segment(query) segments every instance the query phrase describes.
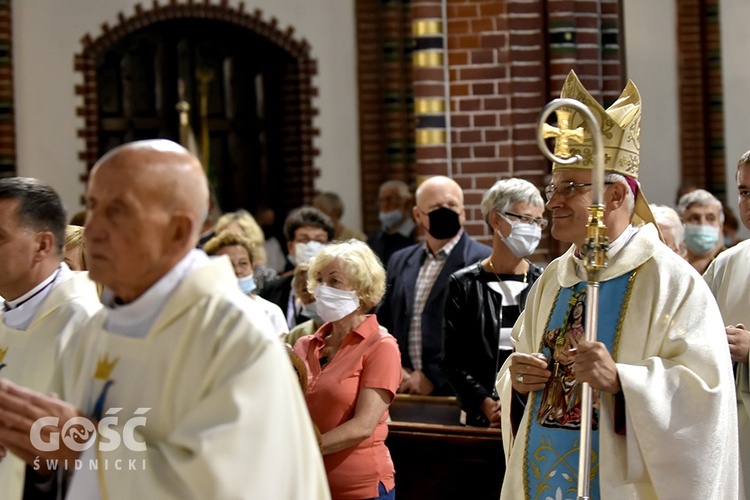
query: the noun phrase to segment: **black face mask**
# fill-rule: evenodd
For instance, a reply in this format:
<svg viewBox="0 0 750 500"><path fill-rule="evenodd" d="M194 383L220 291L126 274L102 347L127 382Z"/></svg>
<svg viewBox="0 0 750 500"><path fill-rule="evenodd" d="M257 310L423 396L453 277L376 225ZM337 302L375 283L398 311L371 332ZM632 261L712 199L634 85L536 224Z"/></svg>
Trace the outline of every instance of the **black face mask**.
<svg viewBox="0 0 750 500"><path fill-rule="evenodd" d="M437 239L448 239L452 238L457 234L461 227L459 218L459 214L448 208L441 207L428 213L430 225L429 230L430 235Z"/></svg>

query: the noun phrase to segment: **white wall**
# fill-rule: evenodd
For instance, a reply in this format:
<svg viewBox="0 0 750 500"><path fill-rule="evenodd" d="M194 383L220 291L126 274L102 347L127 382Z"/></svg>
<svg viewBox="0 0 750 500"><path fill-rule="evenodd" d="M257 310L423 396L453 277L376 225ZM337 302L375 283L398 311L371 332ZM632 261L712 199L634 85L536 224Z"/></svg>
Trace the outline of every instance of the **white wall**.
<svg viewBox="0 0 750 500"><path fill-rule="evenodd" d="M623 2L626 44L627 76L635 82L641 93L643 104L641 143L641 170L640 177L649 201L674 206L676 192L680 183L679 121L676 43L677 39L675 5L674 1L629 0ZM724 104L727 201L734 213L738 214L736 191L736 163L740 156L750 148L750 67L747 63L747 56L750 52L750 39L747 35L747 21L750 17L750 3L745 0L721 0L720 11ZM741 226L740 237L750 238L750 232Z"/></svg>
<svg viewBox="0 0 750 500"><path fill-rule="evenodd" d="M750 3L746 0L721 0L721 30L724 112L727 200L734 211L735 215L739 215L737 194L736 171L736 164L739 159L750 147L750 67L747 63L748 54L750 54L750 40L747 33L747 21L750 17ZM741 232L740 236L744 238L750 237L750 233L740 224Z"/></svg>
<svg viewBox="0 0 750 500"><path fill-rule="evenodd" d="M675 1L635 0L623 1L625 35L626 75L638 88L642 98L641 147L639 178L648 201L674 207L676 193L680 183L679 110L678 103L676 28Z"/></svg>
<svg viewBox="0 0 750 500"><path fill-rule="evenodd" d="M81 209L79 200L84 188L77 178L86 168L77 153L83 149L83 141L77 138L76 132L84 124L74 113L81 104L81 99L74 94L74 86L83 82L80 74L74 72L74 55L81 51L81 38L86 34L96 37L101 34L101 23L116 25L119 11L131 17L135 3L151 9L151 1L122 0L18 0L13 3L13 45L18 174L44 179L60 193L71 213ZM261 9L265 22L276 16L282 31L289 25L295 28L295 38L306 38L312 49L312 56L318 61L318 74L313 81L319 92L315 105L321 111L313 124L322 131L315 145L321 150L315 164L322 170L315 187L340 193L346 206L345 224L360 228L361 221L356 78L356 52L354 3L335 0L256 0L245 3L245 12ZM230 5L238 7L238 0L230 0Z"/></svg>

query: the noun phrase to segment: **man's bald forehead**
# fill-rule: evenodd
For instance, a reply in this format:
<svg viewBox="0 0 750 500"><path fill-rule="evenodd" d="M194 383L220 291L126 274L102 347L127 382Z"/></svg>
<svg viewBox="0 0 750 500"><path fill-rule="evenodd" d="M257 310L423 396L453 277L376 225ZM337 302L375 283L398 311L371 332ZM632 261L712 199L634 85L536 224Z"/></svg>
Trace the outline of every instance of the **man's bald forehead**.
<svg viewBox="0 0 750 500"><path fill-rule="evenodd" d="M172 208L187 208L201 220L207 214L209 193L206 176L197 158L181 145L167 140L157 139L132 142L115 148L100 159L92 171L92 178L96 177L101 169L114 170L128 173L128 179L137 184L148 184L158 192L163 203Z"/></svg>
<svg viewBox="0 0 750 500"><path fill-rule="evenodd" d="M456 181L446 176L434 176L424 181L419 187L415 193L418 201L422 194L428 191L436 191L449 190L453 191L460 200L463 201L463 191Z"/></svg>

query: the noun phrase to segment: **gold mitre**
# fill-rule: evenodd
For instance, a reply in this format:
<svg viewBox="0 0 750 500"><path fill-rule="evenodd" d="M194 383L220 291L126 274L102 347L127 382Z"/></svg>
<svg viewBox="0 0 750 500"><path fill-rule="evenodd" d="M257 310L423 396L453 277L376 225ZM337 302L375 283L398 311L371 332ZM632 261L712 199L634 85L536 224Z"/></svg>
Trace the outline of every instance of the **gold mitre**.
<svg viewBox="0 0 750 500"><path fill-rule="evenodd" d="M604 167L606 173L616 173L632 178L637 182L639 170L641 105L640 95L634 83L629 81L619 98L606 110L594 99L582 84L572 69L563 85L560 97L575 99L589 108L600 126L604 151ZM552 171L565 170L592 170L594 159L592 137L584 122L584 118L579 111L562 106L558 112L559 129L550 135L556 136L554 155L564 157L580 155L582 160L571 165L553 164ZM657 227L642 190L638 182L638 192L635 202L633 221L635 225L651 222ZM583 132L582 141L579 135Z"/></svg>

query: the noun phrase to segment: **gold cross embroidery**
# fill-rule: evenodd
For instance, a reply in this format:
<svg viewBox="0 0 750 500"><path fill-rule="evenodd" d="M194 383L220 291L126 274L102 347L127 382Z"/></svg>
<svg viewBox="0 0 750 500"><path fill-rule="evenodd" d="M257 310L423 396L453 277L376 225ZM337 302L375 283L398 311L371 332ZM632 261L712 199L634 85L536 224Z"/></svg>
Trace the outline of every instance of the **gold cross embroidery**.
<svg viewBox="0 0 750 500"><path fill-rule="evenodd" d="M563 158L570 158L569 140L573 140L581 144L584 142L584 129L581 127L574 129L570 129L570 112L558 109L556 113L558 118L559 128L547 124L543 124L543 138L556 138L556 154Z"/></svg>

